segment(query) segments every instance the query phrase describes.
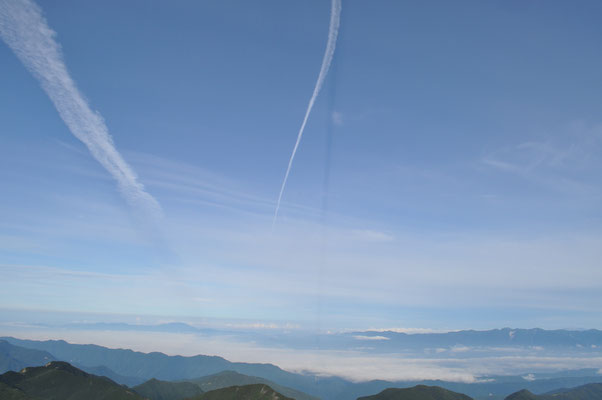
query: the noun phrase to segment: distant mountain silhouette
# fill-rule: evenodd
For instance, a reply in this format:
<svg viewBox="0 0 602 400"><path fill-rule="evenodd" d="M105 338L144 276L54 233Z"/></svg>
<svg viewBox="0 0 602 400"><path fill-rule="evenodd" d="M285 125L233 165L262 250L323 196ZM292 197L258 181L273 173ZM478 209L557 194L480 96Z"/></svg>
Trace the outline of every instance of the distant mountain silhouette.
<svg viewBox="0 0 602 400"><path fill-rule="evenodd" d="M77 323L61 325L62 328L82 330L86 330L135 331L159 332L178 333L187 333L210 332L214 330L208 329L199 329L184 323L176 322L153 325L138 325L123 323L104 323Z"/></svg>
<svg viewBox="0 0 602 400"><path fill-rule="evenodd" d="M0 340L0 374L9 371L19 371L26 367L44 365L51 361L57 360L49 353L45 351L32 349L13 345L4 340Z"/></svg>
<svg viewBox="0 0 602 400"><path fill-rule="evenodd" d="M372 340L371 345L378 351L393 350L402 348L406 350L419 350L429 348L448 348L458 345L466 346L470 348L477 347L497 347L501 346L522 347L529 347L536 346L549 349L562 348L576 349L581 348L591 348L591 346L602 346L602 331L594 329L580 331L572 330L546 330L537 328L531 329L518 329L504 328L481 331L469 330L441 333L418 333L412 334L390 331L363 331L342 333L337 335L323 336L324 346L331 347L342 346L346 347L358 341L357 337L383 337L388 340Z"/></svg>
<svg viewBox="0 0 602 400"><path fill-rule="evenodd" d="M19 371L26 367L41 366L46 364L51 361L58 361L58 359L48 352L14 345L4 340L0 340L0 373L11 371ZM130 386L134 386L145 381L145 379L137 377L127 377L116 373L107 367L103 366L84 366L77 363L71 363L76 367L94 375L105 376L116 382Z"/></svg>
<svg viewBox="0 0 602 400"><path fill-rule="evenodd" d="M602 383L592 383L569 389L561 389L550 393L539 395L534 394L527 390L522 390L508 396L505 400L602 400Z"/></svg>

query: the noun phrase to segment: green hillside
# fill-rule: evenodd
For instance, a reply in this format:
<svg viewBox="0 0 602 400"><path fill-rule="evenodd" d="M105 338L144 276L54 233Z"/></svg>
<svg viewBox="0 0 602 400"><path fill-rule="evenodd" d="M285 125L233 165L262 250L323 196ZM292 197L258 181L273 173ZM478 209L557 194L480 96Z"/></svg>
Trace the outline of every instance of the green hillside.
<svg viewBox="0 0 602 400"><path fill-rule="evenodd" d="M203 394L203 390L196 384L189 382L169 382L152 379L142 384L134 387L133 390L140 395L151 400L181 400Z"/></svg>
<svg viewBox="0 0 602 400"><path fill-rule="evenodd" d="M536 395L527 390L522 390L506 397L506 400L602 400L602 383L592 383L569 389L565 389L546 394Z"/></svg>
<svg viewBox="0 0 602 400"><path fill-rule="evenodd" d="M386 389L376 395L361 397L357 400L472 400L469 396L455 392L436 386L417 385L413 387L400 389L398 388L394 388Z"/></svg>
<svg viewBox="0 0 602 400"><path fill-rule="evenodd" d="M88 374L64 362L51 362L42 367L28 367L19 372L10 371L0 376L0 381L3 385L3 390L7 393L6 398L3 393L2 399L25 399L32 398L38 400L140 400L144 399L125 386L121 386L107 378ZM27 397L17 397L23 395Z"/></svg>
<svg viewBox="0 0 602 400"><path fill-rule="evenodd" d="M317 400L318 398L288 387L282 386L271 381L260 377L246 375L238 373L234 371L224 371L219 373L187 381L197 384L203 391L207 392L218 389L234 386L238 386L258 384L265 384L272 388L279 393L296 400Z"/></svg>
<svg viewBox="0 0 602 400"><path fill-rule="evenodd" d="M190 400L293 400L275 391L269 386L262 384L252 384L254 385L234 386L214 390L195 397Z"/></svg>
<svg viewBox="0 0 602 400"><path fill-rule="evenodd" d="M28 397L25 393L18 389L9 386L3 383L0 383L0 399L5 400L35 400L31 397Z"/></svg>

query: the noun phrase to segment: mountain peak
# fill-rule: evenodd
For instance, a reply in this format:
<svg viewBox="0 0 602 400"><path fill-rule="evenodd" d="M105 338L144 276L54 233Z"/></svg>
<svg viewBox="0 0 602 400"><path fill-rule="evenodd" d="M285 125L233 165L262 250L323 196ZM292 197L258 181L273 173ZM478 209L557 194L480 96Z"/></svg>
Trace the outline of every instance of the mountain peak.
<svg viewBox="0 0 602 400"><path fill-rule="evenodd" d="M361 397L357 400L473 400L468 396L442 388L438 386L417 385L409 388L392 388L386 389L376 395Z"/></svg>
<svg viewBox="0 0 602 400"><path fill-rule="evenodd" d="M210 391L194 398L194 400L294 400L291 398L287 397L276 391L269 386L268 385L259 383L260 384L253 384L241 386L232 386Z"/></svg>
<svg viewBox="0 0 602 400"><path fill-rule="evenodd" d="M523 389L508 396L505 400L533 400L538 399L538 396L526 389Z"/></svg>
<svg viewBox="0 0 602 400"><path fill-rule="evenodd" d="M58 370L63 371L70 374L84 377L89 376L89 374L77 368L66 362L62 361L51 361L44 366L44 368Z"/></svg>

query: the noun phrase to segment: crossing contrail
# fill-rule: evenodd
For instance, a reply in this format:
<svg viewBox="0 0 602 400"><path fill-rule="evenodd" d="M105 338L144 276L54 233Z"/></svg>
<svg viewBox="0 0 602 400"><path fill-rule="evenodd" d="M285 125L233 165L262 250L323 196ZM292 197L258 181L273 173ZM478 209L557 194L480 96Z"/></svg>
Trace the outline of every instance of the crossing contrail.
<svg viewBox="0 0 602 400"><path fill-rule="evenodd" d="M283 181L280 189L273 220L272 227L275 224L278 214L284 190L289 176L293 161L302 137L307 122L316 99L321 89L333 58L340 24L341 4L341 0L332 0L331 7L331 13L328 38L327 44L321 67L313 93L311 97L293 149Z"/></svg>
<svg viewBox="0 0 602 400"><path fill-rule="evenodd" d="M85 144L94 158L113 176L122 195L134 210L156 218L161 217L161 210L158 202L147 192L138 180L136 175L117 150L101 115L91 109L69 74L63 58L60 46L55 39L56 34L48 25L39 6L30 0L0 0L0 36L13 51L18 58L39 82L57 110L60 116L74 136Z"/></svg>

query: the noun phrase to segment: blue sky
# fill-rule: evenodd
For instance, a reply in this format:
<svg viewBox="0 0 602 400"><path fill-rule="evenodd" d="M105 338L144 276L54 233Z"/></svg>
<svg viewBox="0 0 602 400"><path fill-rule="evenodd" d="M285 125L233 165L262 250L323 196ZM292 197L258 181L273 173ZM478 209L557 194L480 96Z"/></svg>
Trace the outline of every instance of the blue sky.
<svg viewBox="0 0 602 400"><path fill-rule="evenodd" d="M445 329L521 326L601 328L602 192L602 33L597 18L602 4L595 1L506 1L416 2L343 0L341 27L332 68L312 113L285 192L280 217L272 233L271 222L282 177L319 70L326 43L330 4L326 1L255 1L164 2L68 1L39 3L49 27L55 31L70 75L93 110L101 114L118 151L162 210L151 217L124 199L112 177L69 130L41 86L4 42L0 48L0 249L3 284L1 308L87 313L167 316L176 320L213 318L292 322L309 329L411 327Z"/></svg>

